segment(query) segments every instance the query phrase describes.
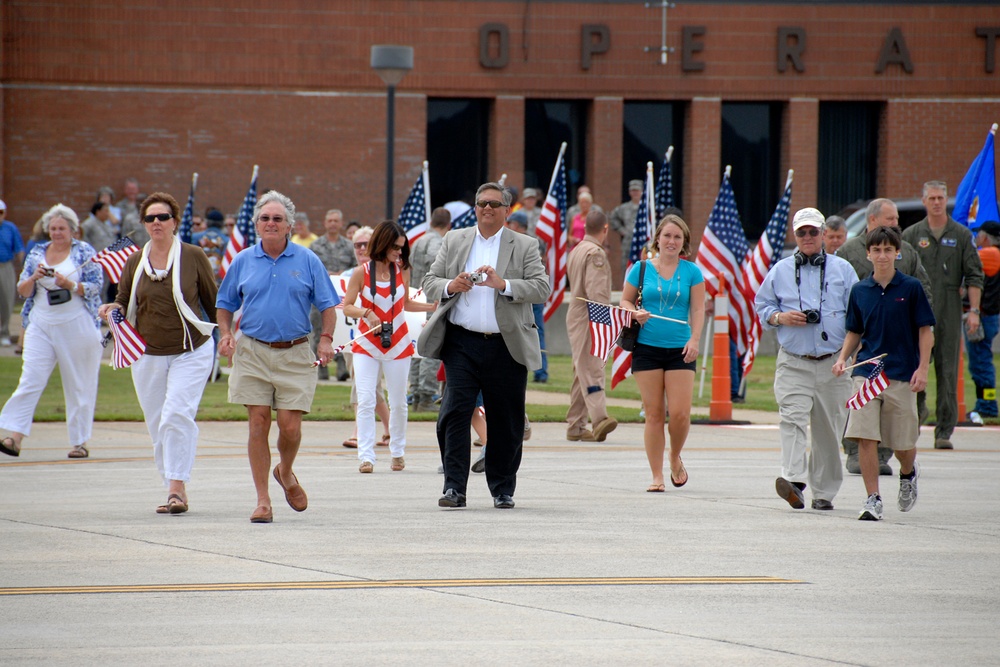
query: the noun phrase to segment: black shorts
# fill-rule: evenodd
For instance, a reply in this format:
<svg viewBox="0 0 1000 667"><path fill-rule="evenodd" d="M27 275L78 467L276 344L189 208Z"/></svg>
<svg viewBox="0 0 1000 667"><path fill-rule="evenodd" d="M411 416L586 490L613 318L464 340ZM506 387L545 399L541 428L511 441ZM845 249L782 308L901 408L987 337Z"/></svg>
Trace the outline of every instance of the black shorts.
<svg viewBox="0 0 1000 667"><path fill-rule="evenodd" d="M684 361L683 348L664 348L637 343L632 354L632 372L655 370L669 371L676 370L689 370L693 372L696 370L696 360L689 363Z"/></svg>

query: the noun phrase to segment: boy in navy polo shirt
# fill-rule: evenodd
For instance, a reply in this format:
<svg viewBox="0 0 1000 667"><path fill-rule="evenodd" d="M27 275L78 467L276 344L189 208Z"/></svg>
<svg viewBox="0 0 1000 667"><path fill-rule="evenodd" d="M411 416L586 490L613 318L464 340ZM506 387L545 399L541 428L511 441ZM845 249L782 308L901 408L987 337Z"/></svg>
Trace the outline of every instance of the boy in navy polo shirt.
<svg viewBox="0 0 1000 667"><path fill-rule="evenodd" d="M885 353L884 373L889 380L888 387L860 409L849 412L845 437L858 441L860 466L868 497L859 519L877 521L882 519L882 500L879 494L879 476L878 445L892 448L901 465L898 504L900 511L908 512L916 503L919 468L916 463L916 443L919 433L916 393L926 388L935 319L920 282L895 270L894 263L901 244L901 235L896 227L879 226L867 234L866 247L875 271L871 276L857 283L851 290L846 317L847 334L837 361L831 369L839 377L860 343L859 363ZM854 369L854 391L858 390L872 370L872 366L865 364Z"/></svg>

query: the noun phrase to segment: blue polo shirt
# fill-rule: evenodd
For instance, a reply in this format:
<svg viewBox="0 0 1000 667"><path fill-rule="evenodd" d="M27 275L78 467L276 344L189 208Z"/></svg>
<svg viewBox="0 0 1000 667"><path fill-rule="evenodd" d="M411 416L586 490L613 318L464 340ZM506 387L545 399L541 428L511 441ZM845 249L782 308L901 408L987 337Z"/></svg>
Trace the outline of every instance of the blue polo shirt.
<svg viewBox="0 0 1000 667"><path fill-rule="evenodd" d="M862 335L862 347L857 360L861 362L885 352L885 373L889 379L908 382L919 365L919 331L921 327L935 325L935 318L920 282L916 279L906 275L897 270L885 289L870 276L856 284L851 290L846 317L846 330ZM853 372L854 376L867 376L871 371L871 365L858 366Z"/></svg>
<svg viewBox="0 0 1000 667"><path fill-rule="evenodd" d="M217 307L234 312L243 307L239 330L250 337L267 342L291 341L309 334L312 329L309 316L311 306L315 305L321 312L340 303L325 267L316 255L306 248L288 242L284 251L275 260L264 252L260 243L239 253L229 267L218 292Z"/></svg>
<svg viewBox="0 0 1000 667"><path fill-rule="evenodd" d="M4 221L0 226L0 263L6 263L12 261L15 256L19 253L24 252L24 247L19 230L16 225L9 221Z"/></svg>

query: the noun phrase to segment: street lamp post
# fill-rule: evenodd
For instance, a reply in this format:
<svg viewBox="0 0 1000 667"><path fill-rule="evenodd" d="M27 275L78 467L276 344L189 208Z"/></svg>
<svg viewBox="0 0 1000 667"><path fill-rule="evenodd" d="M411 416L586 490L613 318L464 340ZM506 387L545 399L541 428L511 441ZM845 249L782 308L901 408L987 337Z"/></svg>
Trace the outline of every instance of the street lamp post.
<svg viewBox="0 0 1000 667"><path fill-rule="evenodd" d="M386 154L387 158L386 175L386 219L394 218L393 196L394 162L394 107L395 87L413 67L413 47L384 45L372 45L371 50L371 67L387 85L387 133Z"/></svg>

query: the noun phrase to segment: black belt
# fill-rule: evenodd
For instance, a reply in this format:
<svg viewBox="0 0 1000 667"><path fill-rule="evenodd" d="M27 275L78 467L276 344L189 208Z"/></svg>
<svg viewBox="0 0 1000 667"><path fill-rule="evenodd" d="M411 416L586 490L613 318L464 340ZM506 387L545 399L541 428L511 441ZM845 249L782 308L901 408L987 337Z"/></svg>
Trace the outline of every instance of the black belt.
<svg viewBox="0 0 1000 667"><path fill-rule="evenodd" d="M470 336L478 338L489 339L500 337L502 333L496 332L481 332L470 330L455 324L449 321L448 323L450 327Z"/></svg>
<svg viewBox="0 0 1000 667"><path fill-rule="evenodd" d="M808 355L802 355L791 353L786 350L786 352L792 356L803 359L813 361L822 361L827 359L833 356L840 351L836 352L818 356Z"/></svg>
<svg viewBox="0 0 1000 667"><path fill-rule="evenodd" d="M251 340L275 349L288 349L294 346L304 343L308 341L308 336L304 336L300 338L289 341L268 342L253 338L248 336Z"/></svg>

